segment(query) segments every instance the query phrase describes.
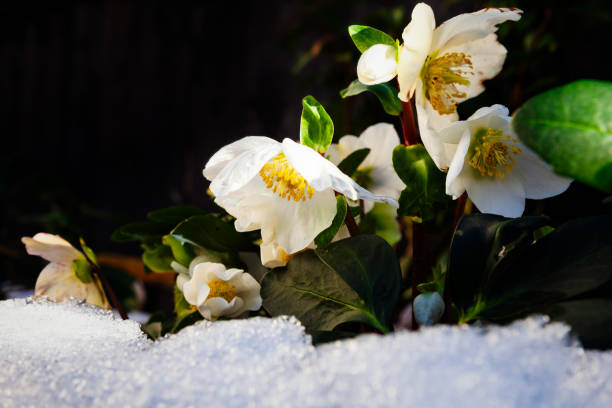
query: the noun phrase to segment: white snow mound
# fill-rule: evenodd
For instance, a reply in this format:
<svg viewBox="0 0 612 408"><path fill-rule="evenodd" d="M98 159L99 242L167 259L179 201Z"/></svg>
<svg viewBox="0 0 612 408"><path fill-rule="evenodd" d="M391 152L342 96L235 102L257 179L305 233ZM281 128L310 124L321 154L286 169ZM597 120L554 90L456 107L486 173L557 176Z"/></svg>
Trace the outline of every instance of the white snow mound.
<svg viewBox="0 0 612 408"><path fill-rule="evenodd" d="M569 327L536 316L505 327L482 328L438 326L415 332L401 332L386 336L367 335L314 348L297 319L284 317L271 319L261 318L214 322L202 322L154 343L142 334L136 322L119 320L106 311L79 303L57 304L49 302L18 299L0 302L0 406L136 407L207 406L242 407L331 407L413 406L418 407L612 407L612 352L585 352L569 335Z"/></svg>

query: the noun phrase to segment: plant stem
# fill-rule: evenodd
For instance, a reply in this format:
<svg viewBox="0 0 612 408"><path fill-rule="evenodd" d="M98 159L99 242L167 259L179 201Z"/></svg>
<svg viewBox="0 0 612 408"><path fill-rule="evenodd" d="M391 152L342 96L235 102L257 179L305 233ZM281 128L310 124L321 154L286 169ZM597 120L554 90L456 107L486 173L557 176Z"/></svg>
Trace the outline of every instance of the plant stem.
<svg viewBox="0 0 612 408"><path fill-rule="evenodd" d="M466 192L464 192L457 200L455 215L453 223L452 231L453 235L455 231L459 221L464 214L467 195L466 196Z"/></svg>
<svg viewBox="0 0 612 408"><path fill-rule="evenodd" d="M128 317L118 300L107 279L98 266L92 264L92 270L98 277L102 283L105 291L108 295L110 299L112 306L116 309L123 320L127 320Z"/></svg>
<svg viewBox="0 0 612 408"><path fill-rule="evenodd" d="M350 208L347 208L347 213L345 219L345 223L348 229L351 236L356 236L360 234L360 232L354 217L351 212Z"/></svg>
<svg viewBox="0 0 612 408"><path fill-rule="evenodd" d="M412 99L408 102L401 101L402 109L402 113L400 119L402 127L402 131L404 140L404 144L408 146L418 144L418 137L416 128L415 123L413 110L412 105Z"/></svg>

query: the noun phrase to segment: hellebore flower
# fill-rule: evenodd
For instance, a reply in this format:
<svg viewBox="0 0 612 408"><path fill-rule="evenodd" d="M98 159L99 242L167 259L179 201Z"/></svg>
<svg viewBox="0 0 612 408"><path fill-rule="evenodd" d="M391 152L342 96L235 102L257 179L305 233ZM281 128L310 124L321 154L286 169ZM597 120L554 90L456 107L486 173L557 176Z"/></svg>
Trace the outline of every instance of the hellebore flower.
<svg viewBox="0 0 612 408"><path fill-rule="evenodd" d="M194 265L191 279L181 282L179 289L181 289L187 302L197 307L202 316L208 320L215 320L220 316L236 317L249 310L254 311L258 310L262 304L262 299L260 295L260 284L249 274L240 269L226 269L223 264L212 262L201 262Z"/></svg>
<svg viewBox="0 0 612 408"><path fill-rule="evenodd" d="M361 199L388 203L397 207L397 202L391 198L377 196L367 191L314 150L285 138L282 143L263 136L249 136L222 148L210 158L203 172L204 176L211 181L210 189L215 196L215 202L236 218L235 229L241 232L261 229L262 245L275 244L289 255L305 249L320 232L330 226L336 213L335 192L345 195L348 199L357 200Z"/></svg>
<svg viewBox="0 0 612 408"><path fill-rule="evenodd" d="M510 8L488 8L472 13L462 14L448 20L436 28L434 15L430 6L420 2L413 10L411 22L407 25L402 34L403 43L398 52L394 46L377 44L367 49L360 58L357 69L360 82L371 85L388 81L397 74L400 89L398 97L406 103L416 93L416 106L421 138L427 150L438 167L444 170L448 167L450 159L441 142L436 139L435 132L457 120L456 105L465 100L476 96L485 90L481 82L500 73L507 51L496 39L497 25L509 20L516 21L520 19L522 11Z"/></svg>
<svg viewBox="0 0 612 408"><path fill-rule="evenodd" d="M327 152L328 159L337 165L353 152L360 149L369 148L370 152L359 166L354 176L358 184L375 194L392 198L397 200L405 186L394 170L392 161L393 149L400 144L400 139L393 125L386 123L379 123L369 127L358 137L351 135L342 136L337 144L332 144ZM363 206L366 213L372 209L374 204L370 201L366 201Z"/></svg>
<svg viewBox="0 0 612 408"><path fill-rule="evenodd" d="M35 284L35 296L48 296L60 302L72 297L110 310L110 306L99 281L94 275L89 283L82 282L75 273L75 262L86 262L85 256L68 242L59 236L46 233L38 233L33 237L22 237L21 241L25 244L28 254L40 256L50 262L41 272Z"/></svg>
<svg viewBox="0 0 612 408"><path fill-rule="evenodd" d="M440 138L454 154L446 179L446 193L457 199L465 190L480 212L496 214L508 217L518 217L522 215L525 205L525 198L541 199L557 195L565 191L572 180L555 174L549 165L517 139L511 128L511 119L508 115L508 109L500 104L479 109L467 121L457 121L439 132Z"/></svg>

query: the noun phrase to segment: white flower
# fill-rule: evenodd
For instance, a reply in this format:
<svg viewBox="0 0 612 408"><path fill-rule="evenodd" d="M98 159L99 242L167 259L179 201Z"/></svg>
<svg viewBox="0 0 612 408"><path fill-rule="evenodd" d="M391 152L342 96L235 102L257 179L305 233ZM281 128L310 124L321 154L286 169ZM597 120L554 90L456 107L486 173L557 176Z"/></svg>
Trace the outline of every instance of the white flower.
<svg viewBox="0 0 612 408"><path fill-rule="evenodd" d="M74 261L86 261L85 256L68 242L59 236L46 233L39 233L32 237L22 237L21 241L25 244L28 254L40 256L50 262L41 272L36 282L35 289L35 296L48 296L60 302L72 297L110 310L110 306L97 278L93 275L90 283L83 283L76 275L73 265Z"/></svg>
<svg viewBox="0 0 612 408"><path fill-rule="evenodd" d="M525 205L525 198L542 199L559 194L566 190L572 180L557 175L552 171L551 167L517 139L511 128L511 119L508 115L508 109L500 104L479 109L467 121L458 121L438 133L440 138L454 154L446 180L446 193L457 199L465 190L470 198L481 212L496 214L508 217L518 217L522 215Z"/></svg>
<svg viewBox="0 0 612 408"><path fill-rule="evenodd" d="M260 285L251 275L240 269L226 269L222 263L204 262L196 263L192 262L193 268L191 279L181 282L181 289L187 302L192 305L196 306L203 317L209 320L215 320L221 316L236 317L249 310L254 311L258 310L262 304L262 299L260 295Z"/></svg>
<svg viewBox="0 0 612 408"><path fill-rule="evenodd" d="M369 148L370 152L365 159L359 166L354 176L359 184L375 194L392 198L397 200L405 186L394 170L392 161L393 149L400 144L400 139L393 125L386 123L379 123L369 127L358 137L351 135L342 136L337 145L332 144L327 152L328 159L337 165L353 152L360 149ZM363 206L366 213L374 207L372 202L366 201Z"/></svg>
<svg viewBox="0 0 612 408"><path fill-rule="evenodd" d="M263 245L275 243L287 254L293 254L307 247L319 233L331 225L336 212L335 191L353 200L359 199L386 202L397 207L397 201L374 195L361 187L313 149L284 138L282 143L263 136L249 136L224 147L212 156L202 174L211 181L210 189L215 196L215 202L236 218L235 227L239 232L261 229Z"/></svg>
<svg viewBox="0 0 612 408"><path fill-rule="evenodd" d="M436 28L434 15L430 6L420 2L413 10L411 22L407 25L402 34L403 43L396 61L395 47L381 44L371 47L362 54L357 69L360 82L369 85L385 82L397 75L400 89L398 98L407 103L416 91L416 105L421 139L438 167L445 170L449 164L450 158L442 143L436 139L436 131L457 120L456 104L484 92L482 81L492 78L501 71L507 50L497 42L497 25L509 20L518 21L522 13L519 9L499 8L487 8L474 13L462 14L448 20Z"/></svg>

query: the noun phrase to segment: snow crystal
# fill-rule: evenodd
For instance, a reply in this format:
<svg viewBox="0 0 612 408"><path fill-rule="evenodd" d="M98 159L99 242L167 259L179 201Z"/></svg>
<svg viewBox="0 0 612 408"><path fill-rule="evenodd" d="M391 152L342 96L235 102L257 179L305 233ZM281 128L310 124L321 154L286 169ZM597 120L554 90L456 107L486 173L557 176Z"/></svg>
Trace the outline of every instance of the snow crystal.
<svg viewBox="0 0 612 408"><path fill-rule="evenodd" d="M332 406L517 407L612 407L612 352L586 352L568 335L569 328L541 317L530 318L506 327L462 327L436 326L416 332L399 332L388 336L368 335L315 348L296 318L260 318L200 323L153 343L142 334L136 321L120 321L110 312L75 302L65 304L18 299L0 302L0 407L42 406L105 407L273 406L328 407Z"/></svg>

